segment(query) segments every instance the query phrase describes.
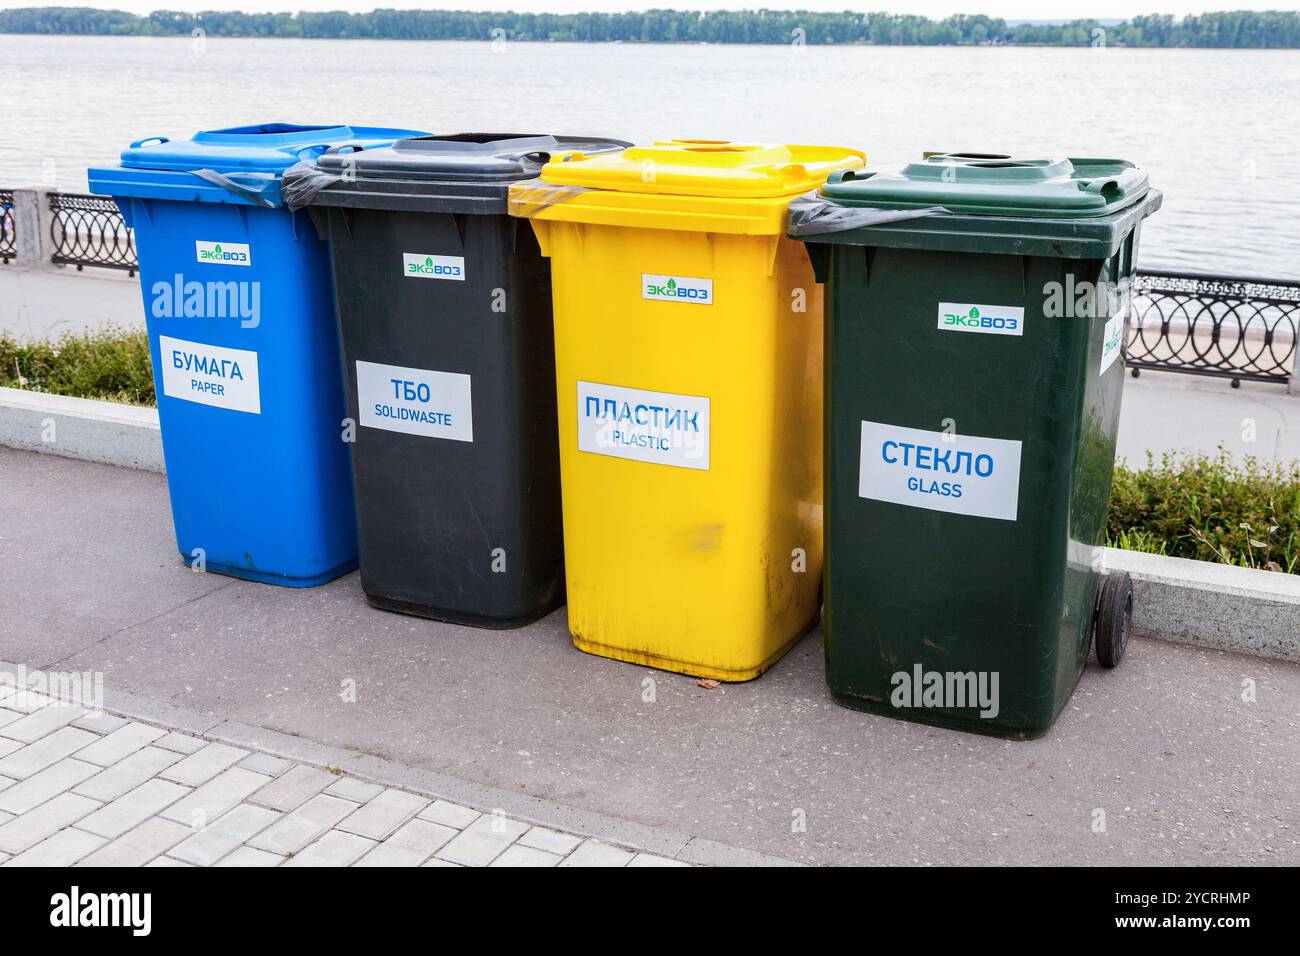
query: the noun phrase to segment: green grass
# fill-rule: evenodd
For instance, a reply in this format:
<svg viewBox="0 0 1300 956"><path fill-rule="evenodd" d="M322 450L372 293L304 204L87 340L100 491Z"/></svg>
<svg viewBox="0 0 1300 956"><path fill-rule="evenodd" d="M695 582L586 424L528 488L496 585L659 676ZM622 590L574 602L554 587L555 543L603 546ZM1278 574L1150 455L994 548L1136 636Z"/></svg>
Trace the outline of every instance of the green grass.
<svg viewBox="0 0 1300 956"><path fill-rule="evenodd" d="M150 406L156 405L147 333L106 327L91 333L65 335L55 340L18 341L7 333L0 333L0 386L71 396Z"/></svg>
<svg viewBox="0 0 1300 956"><path fill-rule="evenodd" d="M1115 470L1107 528L1107 544L1118 548L1268 570L1300 573L1300 461L1287 466L1267 463L1250 456L1236 463L1221 446L1217 454L1182 455L1167 453L1157 462L1150 454L1145 468L1135 470L1121 464Z"/></svg>

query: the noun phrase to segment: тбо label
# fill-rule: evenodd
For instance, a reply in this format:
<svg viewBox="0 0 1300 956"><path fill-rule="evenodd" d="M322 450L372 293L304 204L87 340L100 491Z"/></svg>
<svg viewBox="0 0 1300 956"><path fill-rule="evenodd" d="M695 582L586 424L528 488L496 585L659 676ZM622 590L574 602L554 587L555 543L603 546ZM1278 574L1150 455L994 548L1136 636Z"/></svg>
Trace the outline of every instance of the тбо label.
<svg viewBox="0 0 1300 956"><path fill-rule="evenodd" d="M471 377L465 374L409 368L356 361L359 413L362 426L423 436L471 442L473 438L472 423Z"/></svg>

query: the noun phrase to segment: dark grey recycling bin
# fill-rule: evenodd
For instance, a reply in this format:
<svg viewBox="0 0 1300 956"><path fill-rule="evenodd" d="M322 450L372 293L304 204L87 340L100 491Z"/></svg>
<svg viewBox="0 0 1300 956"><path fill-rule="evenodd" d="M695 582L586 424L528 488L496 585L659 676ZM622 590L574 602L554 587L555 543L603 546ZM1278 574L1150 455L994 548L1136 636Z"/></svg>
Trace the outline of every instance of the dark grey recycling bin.
<svg viewBox="0 0 1300 956"><path fill-rule="evenodd" d="M356 425L351 462L357 501L360 572L365 595L376 607L490 628L522 625L564 603L563 549L549 260L541 256L530 222L506 215L509 184L534 177L553 155L615 151L629 145L618 140L507 134L467 134L407 139L382 149L335 148L318 159L317 167L286 177L286 195L301 190L318 229L330 245L349 414Z"/></svg>

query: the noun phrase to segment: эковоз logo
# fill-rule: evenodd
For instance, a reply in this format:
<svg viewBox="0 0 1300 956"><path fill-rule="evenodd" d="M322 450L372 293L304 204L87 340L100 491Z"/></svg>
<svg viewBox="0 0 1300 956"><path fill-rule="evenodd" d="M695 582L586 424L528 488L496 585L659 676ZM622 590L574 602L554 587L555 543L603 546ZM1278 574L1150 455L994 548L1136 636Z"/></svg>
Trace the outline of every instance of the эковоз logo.
<svg viewBox="0 0 1300 956"><path fill-rule="evenodd" d="M196 261L200 263L242 266L251 266L250 248L247 244L239 243L224 243L196 240Z"/></svg>
<svg viewBox="0 0 1300 956"><path fill-rule="evenodd" d="M682 302L697 304L713 304L713 279L647 274L642 274L642 298L652 300Z"/></svg>
<svg viewBox="0 0 1300 956"><path fill-rule="evenodd" d="M938 329L946 331L971 332L1018 336L1023 335L1024 307L994 306L977 304L940 302L938 309Z"/></svg>
<svg viewBox="0 0 1300 956"><path fill-rule="evenodd" d="M455 281L464 281L465 261L463 257L411 254L403 253L403 274L408 277L448 280Z"/></svg>

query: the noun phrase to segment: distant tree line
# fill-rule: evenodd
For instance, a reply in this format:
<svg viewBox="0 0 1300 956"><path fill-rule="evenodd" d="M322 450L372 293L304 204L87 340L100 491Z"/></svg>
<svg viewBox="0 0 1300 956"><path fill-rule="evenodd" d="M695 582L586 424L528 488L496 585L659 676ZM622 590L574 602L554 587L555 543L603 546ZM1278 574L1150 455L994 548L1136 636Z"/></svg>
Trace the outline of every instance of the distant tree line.
<svg viewBox="0 0 1300 956"><path fill-rule="evenodd" d="M1239 48L1300 48L1300 12L1219 12L1177 19L1168 15L1138 16L1118 24L1082 19L1062 24L1024 23L1009 26L1005 19L963 14L936 21L921 16L883 13L826 13L764 10L707 12L662 10L628 13L542 14L378 9L369 13L315 12L254 14L239 12L207 11L199 14L158 11L143 17L119 11L84 8L27 8L0 11L0 33L177 36L203 30L208 36L257 37L575 41L855 44L901 45L1012 44L1022 45Z"/></svg>

